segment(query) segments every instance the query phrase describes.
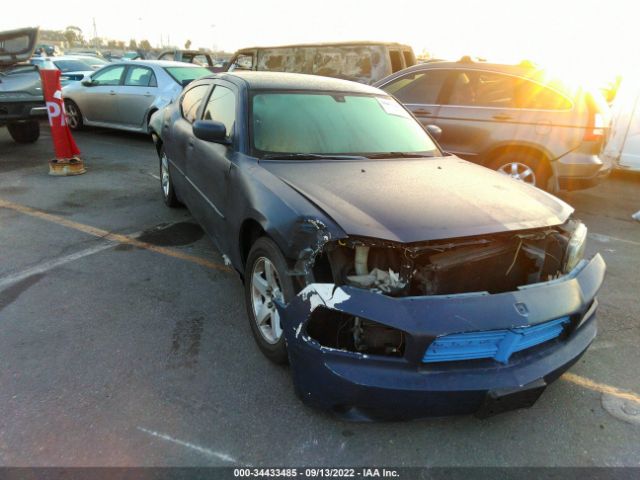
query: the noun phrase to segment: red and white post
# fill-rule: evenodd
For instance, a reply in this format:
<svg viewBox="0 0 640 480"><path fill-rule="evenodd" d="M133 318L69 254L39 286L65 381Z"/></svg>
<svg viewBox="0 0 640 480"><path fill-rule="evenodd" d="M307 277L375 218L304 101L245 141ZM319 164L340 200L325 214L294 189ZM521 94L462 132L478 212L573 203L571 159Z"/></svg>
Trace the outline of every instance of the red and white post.
<svg viewBox="0 0 640 480"><path fill-rule="evenodd" d="M60 70L40 70L43 93L46 104L51 132L54 145L55 158L49 162L49 175L60 176L78 175L86 172L83 162L79 156L80 152L72 136L67 123L60 83Z"/></svg>

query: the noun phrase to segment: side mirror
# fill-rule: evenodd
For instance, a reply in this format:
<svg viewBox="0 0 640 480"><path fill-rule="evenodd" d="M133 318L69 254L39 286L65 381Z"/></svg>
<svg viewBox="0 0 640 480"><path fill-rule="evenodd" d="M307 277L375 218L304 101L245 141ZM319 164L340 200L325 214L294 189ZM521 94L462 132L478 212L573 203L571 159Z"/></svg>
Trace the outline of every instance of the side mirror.
<svg viewBox="0 0 640 480"><path fill-rule="evenodd" d="M429 133L435 140L439 140L442 134L442 129L436 125L431 124L426 126L426 129Z"/></svg>
<svg viewBox="0 0 640 480"><path fill-rule="evenodd" d="M81 81L81 83L82 85L88 87L94 86L95 84L91 78L86 78Z"/></svg>
<svg viewBox="0 0 640 480"><path fill-rule="evenodd" d="M220 122L211 120L198 120L193 123L192 129L195 137L205 141L223 144L228 144L226 128L224 124Z"/></svg>

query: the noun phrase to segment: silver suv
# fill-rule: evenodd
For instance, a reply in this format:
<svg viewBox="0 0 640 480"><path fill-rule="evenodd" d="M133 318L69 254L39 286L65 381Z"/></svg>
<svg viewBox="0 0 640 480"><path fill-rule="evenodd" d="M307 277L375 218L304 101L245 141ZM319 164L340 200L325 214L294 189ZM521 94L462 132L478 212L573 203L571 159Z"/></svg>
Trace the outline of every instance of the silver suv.
<svg viewBox="0 0 640 480"><path fill-rule="evenodd" d="M467 56L457 62L435 62L417 65L391 75L374 84L393 95L407 107L425 125L437 125L442 131L439 140L444 149L466 159L486 166L549 191L574 190L594 186L607 176L611 167L599 158L610 115L605 101L599 93L567 85L527 62L517 65L494 64L472 60Z"/></svg>

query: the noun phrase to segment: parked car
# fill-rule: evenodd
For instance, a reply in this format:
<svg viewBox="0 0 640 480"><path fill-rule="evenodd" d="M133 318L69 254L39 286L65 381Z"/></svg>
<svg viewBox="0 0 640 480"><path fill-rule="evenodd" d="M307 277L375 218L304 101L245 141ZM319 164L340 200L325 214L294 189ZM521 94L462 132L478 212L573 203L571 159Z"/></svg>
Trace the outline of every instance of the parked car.
<svg viewBox="0 0 640 480"><path fill-rule="evenodd" d="M57 45L44 44L40 44L36 46L35 51L36 54L40 54L45 53L43 54L49 57L63 54Z"/></svg>
<svg viewBox="0 0 640 480"><path fill-rule="evenodd" d="M32 65L23 63L30 58L34 50L38 34L38 28L25 28L0 32L0 127L6 126L13 140L19 143L28 143L35 142L39 137L40 132L39 119L45 117L47 113L42 92L40 77L37 68Z"/></svg>
<svg viewBox="0 0 640 480"><path fill-rule="evenodd" d="M355 418L404 417L473 412L483 415L533 404L545 387L579 359L596 335L595 296L603 280L605 265L600 255L583 260L587 228L572 216L573 208L543 191L443 152L418 121L398 102L381 90L351 82L308 75L240 71L199 79L188 86L177 101L152 116L151 129L159 157L160 185L164 202L171 207L184 203L243 279L250 328L261 351L272 361L290 363L296 390L305 403Z"/></svg>
<svg viewBox="0 0 640 480"><path fill-rule="evenodd" d="M293 45L274 47L259 47L247 48L237 51L227 65L227 71L244 70L274 71L312 74L345 79L367 84L371 84L393 73L416 64L414 52L410 46L394 43L370 42L349 42Z"/></svg>
<svg viewBox="0 0 640 480"><path fill-rule="evenodd" d="M167 60L191 63L210 68L214 67L217 63L208 52L196 50L168 50L160 53L157 60Z"/></svg>
<svg viewBox="0 0 640 480"><path fill-rule="evenodd" d="M602 155L620 169L640 171L640 90L636 76L626 76L620 84L612 108L612 114L611 131Z"/></svg>
<svg viewBox="0 0 640 480"><path fill-rule="evenodd" d="M78 83L71 84L63 88L63 94L69 127L73 130L81 129L86 125L105 127L147 133L148 129L148 121L152 113L173 101L180 93L184 85L193 80L212 73L203 67L177 62L147 60L143 61L111 63Z"/></svg>
<svg viewBox="0 0 640 480"><path fill-rule="evenodd" d="M71 81L79 81L105 65L109 65L108 61L95 57L74 55L66 56L48 57L32 57L29 62L41 69L57 69L61 71L61 81L63 85Z"/></svg>
<svg viewBox="0 0 640 480"><path fill-rule="evenodd" d="M608 175L612 166L599 158L609 120L609 110L600 92L570 87L527 61L517 66L474 61L465 57L458 62L439 62L417 65L379 81L375 85L394 96L408 107L423 124L436 124L442 129L441 144L446 150L466 159L492 168L512 177L551 191L581 189L596 185Z"/></svg>

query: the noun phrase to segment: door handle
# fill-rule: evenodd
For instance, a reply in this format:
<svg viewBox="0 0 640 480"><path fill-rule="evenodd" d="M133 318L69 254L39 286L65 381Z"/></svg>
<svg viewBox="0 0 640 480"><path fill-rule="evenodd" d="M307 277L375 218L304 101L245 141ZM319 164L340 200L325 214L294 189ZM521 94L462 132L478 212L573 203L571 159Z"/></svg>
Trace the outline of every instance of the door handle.
<svg viewBox="0 0 640 480"><path fill-rule="evenodd" d="M432 112L425 109L418 109L413 112L416 115L431 115L432 113Z"/></svg>
<svg viewBox="0 0 640 480"><path fill-rule="evenodd" d="M512 118L512 116L507 114L497 114L491 117L494 119L499 120L511 120Z"/></svg>

